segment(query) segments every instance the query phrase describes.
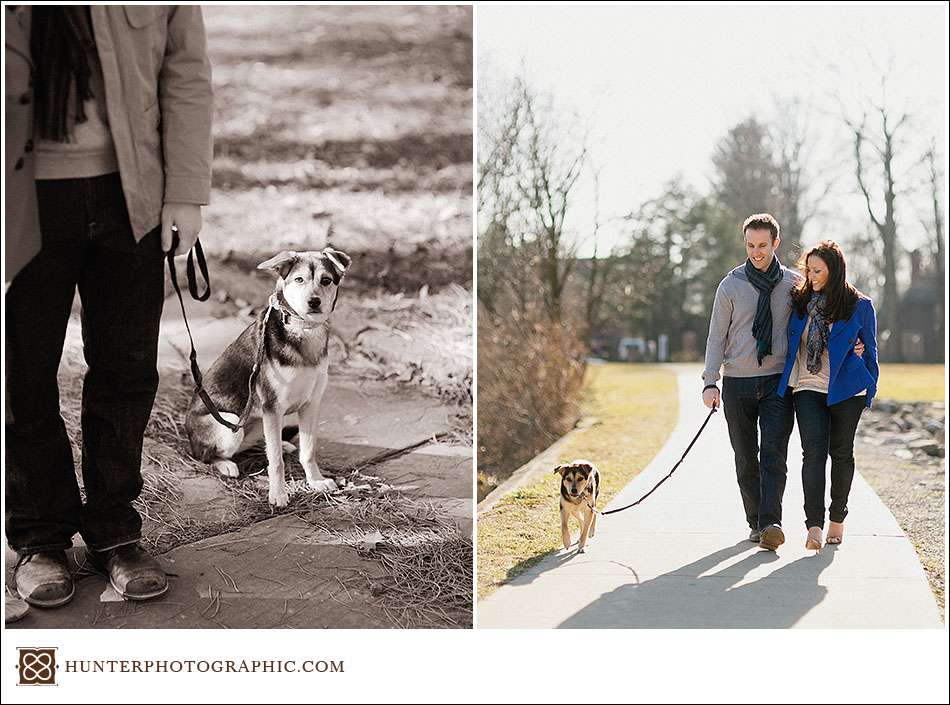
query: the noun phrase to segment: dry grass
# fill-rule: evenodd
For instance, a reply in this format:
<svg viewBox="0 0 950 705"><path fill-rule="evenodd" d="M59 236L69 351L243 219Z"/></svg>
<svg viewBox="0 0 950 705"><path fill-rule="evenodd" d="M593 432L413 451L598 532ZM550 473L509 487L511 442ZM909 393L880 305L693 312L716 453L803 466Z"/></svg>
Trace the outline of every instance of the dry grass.
<svg viewBox="0 0 950 705"><path fill-rule="evenodd" d="M595 461L602 474L602 502L605 506L617 492L645 467L659 450L674 427L678 413L675 376L668 370L658 366L611 363L588 367L588 391L584 403L584 413L597 418L600 422L575 434L561 452L558 463L581 457ZM503 498L491 509L478 516L478 597L484 598L500 585L514 577L560 547L558 508L559 486L556 478L544 473L535 481Z"/></svg>
<svg viewBox="0 0 950 705"><path fill-rule="evenodd" d="M514 312L503 318L495 318L482 311L478 323L479 406L478 444L479 500L521 465L547 447L571 428L580 415L579 402L583 383L585 347L571 326L553 323L537 313L519 314Z"/></svg>
<svg viewBox="0 0 950 705"><path fill-rule="evenodd" d="M249 451L236 458L243 472L241 481L225 480L213 474L223 491L234 499L234 511L225 521L204 521L184 513L180 483L188 474L208 473L206 466L189 458L180 415L192 392L182 375L168 375L163 378L146 435L143 453L143 491L134 505L143 518L143 547L155 553L164 553L176 547L230 532L280 514L295 514L315 528L354 546L363 556L378 561L387 574L383 580L374 581L370 593L396 627L465 627L471 625L472 542L436 505L415 500L392 489L379 478L366 474L373 466L399 454L393 450L360 463L358 467L335 469L344 491L332 495L309 492L296 454L285 457L290 501L286 509L276 510L268 504L266 483L261 472L267 461L262 448ZM81 455L81 387L85 367L78 339L67 343L59 377L63 413L78 469ZM352 537L379 531L383 539L371 548L353 542ZM350 576L345 580L364 579L360 576Z"/></svg>
<svg viewBox="0 0 950 705"><path fill-rule="evenodd" d="M363 557L378 561L387 574L383 580L362 575L351 576L347 581L377 597L375 604L383 609L395 627L471 627L473 546L471 537L463 535L457 526L436 506L429 502L413 501L396 492L382 491L379 496L355 502L344 502L335 508L331 523L326 523L326 514L313 514L305 518L309 523L328 535L337 537L356 548ZM356 481L378 483L378 478L362 475ZM360 537L375 535L376 540L366 542Z"/></svg>
<svg viewBox="0 0 950 705"><path fill-rule="evenodd" d="M879 384L877 392L878 397L900 401L945 401L945 379L946 369L944 365L924 364L881 364Z"/></svg>
<svg viewBox="0 0 950 705"><path fill-rule="evenodd" d="M359 311L356 317L367 322L355 332L347 344L345 368L363 379L393 383L405 388L416 389L439 399L452 410L454 441L465 444L471 444L473 392L471 292L458 285L451 285L432 295L425 286L414 296L402 294L381 294L354 302Z"/></svg>
<svg viewBox="0 0 950 705"><path fill-rule="evenodd" d="M207 209L202 237L209 252L320 248L332 220L338 243L344 250L385 250L390 243L438 242L443 245L471 243L472 127L472 9L467 7L270 6L253 11L253 22L246 7L204 7L215 90L214 140L215 144L213 205Z"/></svg>

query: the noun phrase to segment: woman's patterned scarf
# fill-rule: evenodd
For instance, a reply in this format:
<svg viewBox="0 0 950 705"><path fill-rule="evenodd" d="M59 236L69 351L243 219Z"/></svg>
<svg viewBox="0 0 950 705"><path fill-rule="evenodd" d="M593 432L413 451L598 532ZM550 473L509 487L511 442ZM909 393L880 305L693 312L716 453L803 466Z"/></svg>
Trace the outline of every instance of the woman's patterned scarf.
<svg viewBox="0 0 950 705"><path fill-rule="evenodd" d="M824 293L812 292L811 298L807 305L807 310L811 320L807 336L806 359L807 370L812 374L816 374L821 371L822 355L827 346L829 335L829 322L826 318L823 311L826 300Z"/></svg>

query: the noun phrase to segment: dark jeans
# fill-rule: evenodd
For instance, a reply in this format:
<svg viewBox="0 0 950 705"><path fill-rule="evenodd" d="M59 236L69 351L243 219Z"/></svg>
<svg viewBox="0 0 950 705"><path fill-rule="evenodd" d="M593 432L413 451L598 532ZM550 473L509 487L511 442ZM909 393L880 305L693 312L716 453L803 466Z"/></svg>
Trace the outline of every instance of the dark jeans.
<svg viewBox="0 0 950 705"><path fill-rule="evenodd" d="M144 433L158 385L157 356L159 325L164 299L164 275L159 228L135 243L118 174L91 178L37 181L43 250L15 278L6 294L6 382L7 388L6 449L6 532L11 547L21 553L68 548L77 530L91 548L101 550L139 540L142 520L132 505L142 489L141 460ZM81 501L70 443L60 411L57 377L71 306L77 286L82 302L83 353L88 367L82 387L82 467L85 503Z"/></svg>
<svg viewBox="0 0 950 705"><path fill-rule="evenodd" d="M781 374L746 378L723 377L722 401L735 459L736 473L748 525L753 529L763 529L773 524L781 525L782 513L782 499L786 483L787 469L786 461L788 441L794 424L794 416L791 394L787 393L783 398L778 395L778 385Z"/></svg>
<svg viewBox="0 0 950 705"><path fill-rule="evenodd" d="M829 453L831 457L831 504L829 510L830 521L843 522L848 512L847 503L853 478L855 465L853 452L855 432L866 403L866 396L853 397L830 406L827 405L827 394L805 390L794 394L794 405L801 439L803 455L802 478L804 494L804 507L807 527L823 527L825 516L826 465Z"/></svg>

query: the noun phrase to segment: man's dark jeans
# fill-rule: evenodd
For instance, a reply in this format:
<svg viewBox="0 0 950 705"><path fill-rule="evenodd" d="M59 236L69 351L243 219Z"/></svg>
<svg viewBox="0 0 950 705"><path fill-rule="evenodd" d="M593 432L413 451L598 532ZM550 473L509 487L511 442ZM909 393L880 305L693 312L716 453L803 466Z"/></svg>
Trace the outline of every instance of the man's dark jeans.
<svg viewBox="0 0 950 705"><path fill-rule="evenodd" d="M132 505L142 489L141 462L143 438L158 385L157 358L159 327L164 297L164 273L159 228L135 243L118 174L90 178L37 181L43 250L15 278L6 294L6 373L7 395L6 442L6 532L11 547L21 553L68 548L77 530L91 548L101 550L139 540L142 520ZM57 371L62 355L68 319L77 286L82 302L83 351L87 367L82 390L82 465L85 505L81 501L70 443L60 411Z"/></svg>
<svg viewBox="0 0 950 705"><path fill-rule="evenodd" d="M773 524L782 525L782 499L786 483L787 467L786 463L788 442L794 423L794 414L790 392L781 398L778 394L780 374L745 378L723 377L722 400L731 442L734 451L737 478L748 525L753 529L761 530ZM759 441L761 431L761 449Z"/></svg>
<svg viewBox="0 0 950 705"><path fill-rule="evenodd" d="M825 510L826 466L829 453L831 457L831 503L828 514L832 522L843 522L848 513L847 504L854 473L854 438L861 415L866 406L866 396L853 397L830 406L827 405L827 394L808 390L804 390L794 394L794 405L803 451L802 479L804 494L804 507L807 528L824 526Z"/></svg>

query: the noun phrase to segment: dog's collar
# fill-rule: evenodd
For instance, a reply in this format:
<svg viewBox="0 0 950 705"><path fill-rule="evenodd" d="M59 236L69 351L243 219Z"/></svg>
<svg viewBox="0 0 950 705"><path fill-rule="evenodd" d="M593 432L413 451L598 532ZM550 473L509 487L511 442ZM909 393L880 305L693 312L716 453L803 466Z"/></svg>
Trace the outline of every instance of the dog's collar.
<svg viewBox="0 0 950 705"><path fill-rule="evenodd" d="M313 323L297 314L277 292L274 292L269 299L269 307L275 311L281 318L282 323L286 326L293 326L305 330L310 330L321 326L328 325L329 321Z"/></svg>

